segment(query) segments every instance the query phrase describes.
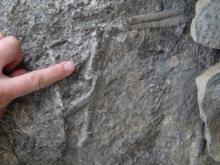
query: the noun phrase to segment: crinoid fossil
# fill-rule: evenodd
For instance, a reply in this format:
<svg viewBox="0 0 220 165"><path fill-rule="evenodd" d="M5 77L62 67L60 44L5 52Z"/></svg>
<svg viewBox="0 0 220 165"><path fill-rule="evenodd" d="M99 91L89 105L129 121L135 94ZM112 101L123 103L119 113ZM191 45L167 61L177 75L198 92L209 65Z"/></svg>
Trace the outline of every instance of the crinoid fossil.
<svg viewBox="0 0 220 165"><path fill-rule="evenodd" d="M121 20L123 28L127 30L140 30L149 29L162 28L166 28L170 27L179 26L188 22L189 19L188 18L184 16L184 10L166 10L156 13L152 13L141 15L136 16L126 17L124 12L121 16Z"/></svg>

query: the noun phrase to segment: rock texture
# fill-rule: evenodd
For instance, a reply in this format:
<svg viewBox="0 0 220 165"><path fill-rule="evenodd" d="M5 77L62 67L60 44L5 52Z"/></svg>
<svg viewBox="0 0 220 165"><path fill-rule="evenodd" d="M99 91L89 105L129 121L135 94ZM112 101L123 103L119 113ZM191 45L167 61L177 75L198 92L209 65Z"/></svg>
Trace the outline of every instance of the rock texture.
<svg viewBox="0 0 220 165"><path fill-rule="evenodd" d="M218 61L218 53L213 50L194 43L190 35L190 21L194 12L195 0L68 0L0 0L0 30L9 35L16 35L21 41L25 56L24 65L27 69L31 70L44 67L63 60L71 59L77 63L78 67L77 72L68 78L50 87L19 99L9 106L5 118L1 123L3 128L0 140L6 143L1 143L0 156L2 164L31 165L155 165L163 164L170 165L176 164L181 165L218 165L217 160L210 157L207 151L206 139L204 135L204 121L200 119L195 79L200 74ZM129 22L129 17L145 15L139 25ZM179 15L172 14L161 17L162 13L173 13L178 10L182 11Z"/></svg>
<svg viewBox="0 0 220 165"><path fill-rule="evenodd" d="M194 40L195 41L206 46L217 49L220 49L220 39L219 41L220 35L220 1L218 0L200 0L197 2L196 9L196 15L193 21L192 20L191 30L191 34Z"/></svg>
<svg viewBox="0 0 220 165"><path fill-rule="evenodd" d="M219 132L220 128L219 124L220 120L219 118L220 114L220 94L219 96L220 88L220 63L219 63L214 66L210 68L201 75L196 80L198 91L198 98L200 110L200 113L201 117L205 124L205 137L207 140L208 153L217 161L220 161L220 140L219 142L220 136Z"/></svg>

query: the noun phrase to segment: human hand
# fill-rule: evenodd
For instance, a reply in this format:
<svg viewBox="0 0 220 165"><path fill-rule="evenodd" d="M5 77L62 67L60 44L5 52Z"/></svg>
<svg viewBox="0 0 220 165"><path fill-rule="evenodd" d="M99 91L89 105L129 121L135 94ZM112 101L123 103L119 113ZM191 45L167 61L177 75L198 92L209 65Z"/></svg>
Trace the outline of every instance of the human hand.
<svg viewBox="0 0 220 165"><path fill-rule="evenodd" d="M16 98L27 94L52 84L53 83L66 77L72 73L76 69L72 61L66 61L55 65L48 68L31 72L28 73L25 69L15 69L16 67L23 59L21 48L19 41L15 37L11 36L6 37L0 32L0 118L2 118L4 114L4 109L12 100ZM9 75L5 75L2 70L5 69L11 73Z"/></svg>

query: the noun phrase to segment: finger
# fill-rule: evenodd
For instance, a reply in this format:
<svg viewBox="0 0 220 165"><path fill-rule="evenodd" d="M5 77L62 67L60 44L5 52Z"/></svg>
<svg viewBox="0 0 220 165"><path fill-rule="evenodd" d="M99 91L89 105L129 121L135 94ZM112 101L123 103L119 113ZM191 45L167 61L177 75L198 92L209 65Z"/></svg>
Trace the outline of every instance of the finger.
<svg viewBox="0 0 220 165"><path fill-rule="evenodd" d="M0 40L4 38L6 36L2 33L0 33Z"/></svg>
<svg viewBox="0 0 220 165"><path fill-rule="evenodd" d="M6 69L6 72L9 72L15 68L23 59L21 48L19 46L20 49L16 55L14 61L13 59L13 63L12 61L11 63L7 65L5 69ZM1 33L0 34L0 40L4 38L5 38L5 34Z"/></svg>
<svg viewBox="0 0 220 165"><path fill-rule="evenodd" d="M7 80L5 87L5 91L6 90L8 95L13 99L20 96L30 93L34 91L52 84L53 83L64 78L72 73L75 69L73 62L69 61L68 62L64 62L60 63L48 68L36 71L30 72L26 74L16 77L12 78Z"/></svg>
<svg viewBox="0 0 220 165"><path fill-rule="evenodd" d="M20 44L18 40L14 37L10 36L11 37L6 37L0 40L0 69L2 70L3 67L9 64L15 60L17 61L22 57L15 57L18 56L16 55L21 56L22 53L21 52Z"/></svg>
<svg viewBox="0 0 220 165"><path fill-rule="evenodd" d="M19 49L20 49L17 53L14 60L12 60L14 61L9 64L5 66L6 72L9 72L16 68L16 66L22 62L23 58L22 52L20 47Z"/></svg>
<svg viewBox="0 0 220 165"><path fill-rule="evenodd" d="M18 69L9 74L9 77L15 77L28 73L28 71L24 69Z"/></svg>
<svg viewBox="0 0 220 165"><path fill-rule="evenodd" d="M16 38L12 37L12 41L13 39L15 43L13 44L17 45L15 53L15 55L14 60L13 58L11 62L11 59L7 61L10 61L10 63L8 62L6 66L4 64L5 68L4 68L6 72L9 72L16 68L17 65L20 64L20 63L23 59L22 51L21 48L20 43Z"/></svg>

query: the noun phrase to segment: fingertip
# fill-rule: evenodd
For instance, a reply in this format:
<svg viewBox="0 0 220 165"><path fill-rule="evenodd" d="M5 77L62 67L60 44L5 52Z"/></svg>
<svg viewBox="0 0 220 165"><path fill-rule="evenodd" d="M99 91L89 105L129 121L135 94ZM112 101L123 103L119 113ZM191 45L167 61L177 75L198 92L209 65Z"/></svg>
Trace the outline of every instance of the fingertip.
<svg viewBox="0 0 220 165"><path fill-rule="evenodd" d="M7 42L16 46L20 46L20 43L16 37L12 36L8 36L4 38L4 42Z"/></svg>
<svg viewBox="0 0 220 165"><path fill-rule="evenodd" d="M75 64L71 61L67 61L63 62L63 65L66 75L70 75L75 69Z"/></svg>
<svg viewBox="0 0 220 165"><path fill-rule="evenodd" d="M5 66L9 61L10 63L12 59L13 60L16 55L16 54L21 48L20 49L20 44L18 40L14 37L12 36L8 36L10 37L6 37L1 40L0 41L0 47L1 57L1 61L5 61L3 63Z"/></svg>
<svg viewBox="0 0 220 165"><path fill-rule="evenodd" d="M10 72L23 60L22 50L21 49L20 42L13 36L9 36L0 40L0 55L1 53L0 64L1 68L4 68Z"/></svg>

